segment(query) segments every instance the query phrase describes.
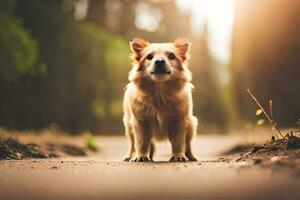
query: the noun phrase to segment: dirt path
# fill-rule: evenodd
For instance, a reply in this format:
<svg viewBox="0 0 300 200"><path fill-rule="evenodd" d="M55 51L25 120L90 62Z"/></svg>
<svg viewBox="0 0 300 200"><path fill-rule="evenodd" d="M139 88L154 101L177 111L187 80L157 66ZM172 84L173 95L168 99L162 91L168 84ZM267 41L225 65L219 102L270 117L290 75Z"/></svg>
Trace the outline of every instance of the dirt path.
<svg viewBox="0 0 300 200"><path fill-rule="evenodd" d="M216 137L199 137L195 142L195 153L201 161L190 163L171 163L165 162L169 157L169 145L159 145L158 154L155 158L160 161L153 163L133 163L119 162L127 149L126 140L122 137L102 137L96 138L100 148L99 153L93 157L54 159L34 159L17 161L5 160L0 162L0 199L125 199L265 199L279 200L286 199L300 199L300 182L299 177L293 177L283 170L273 170L256 166L250 167L242 167L243 163L231 164L224 162L217 162L218 154L240 142L238 138L220 136Z"/></svg>

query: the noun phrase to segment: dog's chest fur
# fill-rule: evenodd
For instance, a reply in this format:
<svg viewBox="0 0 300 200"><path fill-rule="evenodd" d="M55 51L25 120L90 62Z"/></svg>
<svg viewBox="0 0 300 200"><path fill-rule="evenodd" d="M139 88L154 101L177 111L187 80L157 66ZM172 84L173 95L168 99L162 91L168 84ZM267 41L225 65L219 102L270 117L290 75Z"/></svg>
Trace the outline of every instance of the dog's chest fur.
<svg viewBox="0 0 300 200"><path fill-rule="evenodd" d="M134 113L138 116L139 116L143 118L155 118L156 116L160 116L160 118L171 117L177 117L184 116L184 114L187 108L186 107L184 103L184 100L183 95L178 92L168 91L168 88L162 88L164 87L160 88L156 88L151 91L151 92L139 94L134 100Z"/></svg>
<svg viewBox="0 0 300 200"><path fill-rule="evenodd" d="M184 91L173 91L166 87L162 87L158 88L154 88L146 93L142 93L138 95L134 98L133 107L133 111L136 117L149 121L153 124L156 130L154 131L157 139L164 139L166 135L166 129L168 121L175 119L181 119L187 116L188 110L187 100L185 94L184 96Z"/></svg>

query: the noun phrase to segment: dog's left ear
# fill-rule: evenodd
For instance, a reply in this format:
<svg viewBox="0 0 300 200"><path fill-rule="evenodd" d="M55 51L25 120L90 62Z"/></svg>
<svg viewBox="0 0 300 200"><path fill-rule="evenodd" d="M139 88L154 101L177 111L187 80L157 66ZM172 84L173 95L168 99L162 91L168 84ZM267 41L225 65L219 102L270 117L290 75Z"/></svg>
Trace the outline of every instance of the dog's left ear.
<svg viewBox="0 0 300 200"><path fill-rule="evenodd" d="M184 61L189 58L189 51L191 44L188 39L182 38L184 39L178 39L174 41L174 45L176 48L183 61Z"/></svg>
<svg viewBox="0 0 300 200"><path fill-rule="evenodd" d="M142 55L141 54L144 48L148 46L149 44L150 43L142 39L138 38L134 38L132 42L130 42L130 47L133 53L133 58L138 61L139 61Z"/></svg>

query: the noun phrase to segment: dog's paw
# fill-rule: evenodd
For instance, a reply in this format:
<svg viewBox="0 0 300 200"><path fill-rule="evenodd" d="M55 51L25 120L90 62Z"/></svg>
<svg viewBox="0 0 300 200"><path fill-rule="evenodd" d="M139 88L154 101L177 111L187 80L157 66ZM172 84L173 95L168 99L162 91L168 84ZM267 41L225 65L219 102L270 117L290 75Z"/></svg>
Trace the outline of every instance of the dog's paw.
<svg viewBox="0 0 300 200"><path fill-rule="evenodd" d="M188 160L192 162L198 161L197 160L197 158L193 157L188 157Z"/></svg>
<svg viewBox="0 0 300 200"><path fill-rule="evenodd" d="M126 157L125 158L124 156L123 161L127 162L131 160L132 158L129 156Z"/></svg>
<svg viewBox="0 0 300 200"><path fill-rule="evenodd" d="M192 161L197 161L197 157L196 159L193 155L186 155L186 157L187 157L189 161L194 162Z"/></svg>
<svg viewBox="0 0 300 200"><path fill-rule="evenodd" d="M140 156L136 157L130 160L130 161L135 162L150 162L150 159L146 156Z"/></svg>
<svg viewBox="0 0 300 200"><path fill-rule="evenodd" d="M172 156L169 161L170 162L186 162L187 160L187 158L183 156Z"/></svg>

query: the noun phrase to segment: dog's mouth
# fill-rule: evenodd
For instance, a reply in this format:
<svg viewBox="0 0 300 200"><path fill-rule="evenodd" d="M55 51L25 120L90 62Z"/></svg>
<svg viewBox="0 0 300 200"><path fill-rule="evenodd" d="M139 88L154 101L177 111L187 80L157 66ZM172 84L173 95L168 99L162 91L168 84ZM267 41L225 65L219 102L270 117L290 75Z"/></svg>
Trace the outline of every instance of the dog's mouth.
<svg viewBox="0 0 300 200"><path fill-rule="evenodd" d="M152 75L170 75L171 73L171 71L154 71L149 73Z"/></svg>

